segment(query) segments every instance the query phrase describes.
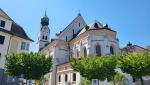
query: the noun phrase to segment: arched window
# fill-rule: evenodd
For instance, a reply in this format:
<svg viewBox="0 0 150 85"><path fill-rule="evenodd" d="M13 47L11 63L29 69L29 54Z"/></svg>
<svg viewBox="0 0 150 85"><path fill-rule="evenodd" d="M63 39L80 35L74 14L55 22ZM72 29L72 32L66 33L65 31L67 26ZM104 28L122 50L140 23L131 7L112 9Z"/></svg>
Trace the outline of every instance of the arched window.
<svg viewBox="0 0 150 85"><path fill-rule="evenodd" d="M58 79L59 77L58 81L61 82L61 75L59 75L59 76Z"/></svg>
<svg viewBox="0 0 150 85"><path fill-rule="evenodd" d="M47 36L45 36L46 41L47 40Z"/></svg>
<svg viewBox="0 0 150 85"><path fill-rule="evenodd" d="M44 39L44 36L42 36L42 39Z"/></svg>
<svg viewBox="0 0 150 85"><path fill-rule="evenodd" d="M113 46L110 46L110 54L114 54L114 51Z"/></svg>
<svg viewBox="0 0 150 85"><path fill-rule="evenodd" d="M76 81L76 73L73 73L73 81Z"/></svg>
<svg viewBox="0 0 150 85"><path fill-rule="evenodd" d="M84 52L83 58L84 57L88 56L87 55L87 50L85 46L84 49L83 48Z"/></svg>
<svg viewBox="0 0 150 85"><path fill-rule="evenodd" d="M98 28L98 24L96 22L94 25L95 28Z"/></svg>
<svg viewBox="0 0 150 85"><path fill-rule="evenodd" d="M101 56L101 49L100 45L97 44L96 47L96 54L97 56Z"/></svg>
<svg viewBox="0 0 150 85"><path fill-rule="evenodd" d="M65 74L65 82L69 81L68 80L68 76L69 75Z"/></svg>

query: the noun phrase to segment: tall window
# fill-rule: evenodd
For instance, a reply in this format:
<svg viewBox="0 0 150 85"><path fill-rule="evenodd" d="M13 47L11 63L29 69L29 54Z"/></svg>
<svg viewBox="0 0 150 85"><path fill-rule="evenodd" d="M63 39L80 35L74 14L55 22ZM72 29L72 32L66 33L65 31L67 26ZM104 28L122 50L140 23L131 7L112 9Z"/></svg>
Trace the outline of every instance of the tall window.
<svg viewBox="0 0 150 85"><path fill-rule="evenodd" d="M110 54L114 54L114 51L113 46L110 46Z"/></svg>
<svg viewBox="0 0 150 85"><path fill-rule="evenodd" d="M75 33L74 32L74 28L73 31L73 36Z"/></svg>
<svg viewBox="0 0 150 85"><path fill-rule="evenodd" d="M67 40L67 35L66 37L66 42Z"/></svg>
<svg viewBox="0 0 150 85"><path fill-rule="evenodd" d="M1 20L0 21L0 27L5 27L5 21Z"/></svg>
<svg viewBox="0 0 150 85"><path fill-rule="evenodd" d="M0 59L1 57L1 52L0 54Z"/></svg>
<svg viewBox="0 0 150 85"><path fill-rule="evenodd" d="M44 36L42 38L44 41Z"/></svg>
<svg viewBox="0 0 150 85"><path fill-rule="evenodd" d="M84 55L82 56L86 57L87 55L87 50L85 46L84 49Z"/></svg>
<svg viewBox="0 0 150 85"><path fill-rule="evenodd" d="M79 22L79 26L80 28L80 24Z"/></svg>
<svg viewBox="0 0 150 85"><path fill-rule="evenodd" d="M79 58L79 53L80 53L78 49L76 53L77 58Z"/></svg>
<svg viewBox="0 0 150 85"><path fill-rule="evenodd" d="M21 50L25 50L25 44L27 43L23 42L21 44Z"/></svg>
<svg viewBox="0 0 150 85"><path fill-rule="evenodd" d="M61 75L59 75L58 80L58 82L61 82Z"/></svg>
<svg viewBox="0 0 150 85"><path fill-rule="evenodd" d="M73 39L75 37L75 33L73 28Z"/></svg>
<svg viewBox="0 0 150 85"><path fill-rule="evenodd" d="M76 81L76 73L73 73L73 81Z"/></svg>
<svg viewBox="0 0 150 85"><path fill-rule="evenodd" d="M45 36L46 41L47 40L47 36Z"/></svg>
<svg viewBox="0 0 150 85"><path fill-rule="evenodd" d="M29 50L29 44L26 44L26 50Z"/></svg>
<svg viewBox="0 0 150 85"><path fill-rule="evenodd" d="M3 44L5 39L5 36L0 35L0 44Z"/></svg>
<svg viewBox="0 0 150 85"><path fill-rule="evenodd" d="M100 45L97 44L96 47L96 54L97 56L101 56L101 49Z"/></svg>
<svg viewBox="0 0 150 85"><path fill-rule="evenodd" d="M69 81L68 80L68 76L69 75L65 74L65 82Z"/></svg>

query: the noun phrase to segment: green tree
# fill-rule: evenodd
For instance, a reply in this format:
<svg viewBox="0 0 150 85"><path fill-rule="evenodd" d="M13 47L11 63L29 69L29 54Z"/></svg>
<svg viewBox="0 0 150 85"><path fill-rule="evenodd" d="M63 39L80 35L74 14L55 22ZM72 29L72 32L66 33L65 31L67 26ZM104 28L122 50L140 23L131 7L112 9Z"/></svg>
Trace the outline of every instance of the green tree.
<svg viewBox="0 0 150 85"><path fill-rule="evenodd" d="M124 73L121 73L117 72L114 78L116 83L119 85L126 85L125 80L126 82L127 78L128 75Z"/></svg>
<svg viewBox="0 0 150 85"><path fill-rule="evenodd" d="M132 75L132 77L136 79L140 79L141 80L141 84L143 85L144 81L143 83L142 76L150 75L150 55L147 53L143 53L139 54L135 53L131 53L127 55L122 58L119 63L120 67L122 70L124 72Z"/></svg>
<svg viewBox="0 0 150 85"><path fill-rule="evenodd" d="M82 80L81 79L80 85L91 85L91 81L86 79Z"/></svg>
<svg viewBox="0 0 150 85"><path fill-rule="evenodd" d="M109 81L114 80L114 76L116 73L114 69L116 68L117 61L115 57L113 55L109 55L109 56L104 55L100 57L94 56L90 56L81 58L80 60L75 58L72 58L71 61L71 65L74 70L80 72L81 75L89 80L96 79L100 79L98 80L104 81L106 79Z"/></svg>
<svg viewBox="0 0 150 85"><path fill-rule="evenodd" d="M17 76L21 76L19 75L24 74L24 78L27 79L40 80L46 73L50 72L50 70L52 63L52 59L49 55L49 57L45 57L45 55L38 53L28 52L30 53L24 52L20 52L22 53L13 54L15 53L11 54L8 54L6 57L6 72L8 75Z"/></svg>

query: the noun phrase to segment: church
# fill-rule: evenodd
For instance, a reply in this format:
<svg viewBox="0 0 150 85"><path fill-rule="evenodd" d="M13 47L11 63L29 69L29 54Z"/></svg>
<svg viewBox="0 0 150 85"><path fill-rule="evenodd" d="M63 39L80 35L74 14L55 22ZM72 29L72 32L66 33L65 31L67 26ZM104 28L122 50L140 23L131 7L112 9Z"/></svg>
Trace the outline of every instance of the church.
<svg viewBox="0 0 150 85"><path fill-rule="evenodd" d="M45 75L47 79L46 84L47 85L80 85L80 80L81 82L84 78L77 72L72 69L70 64L69 61L69 57L72 56L73 56L79 59L82 57L86 57L88 55L97 55L99 56L104 54L108 55L109 54L113 54L119 51L119 41L117 37L116 38L117 32L110 28L107 24L103 24L96 20L89 24L87 24L81 14L79 12L73 21L70 22L67 27L63 30L56 34L56 38L50 40L50 28L48 27L49 23L49 19L45 12L45 16L41 19L41 27L39 31L38 40L36 44L36 47L38 51L46 55L47 56L51 56L53 59L53 65L51 70L50 73L49 73ZM109 85L111 84L106 81L103 82L103 85Z"/></svg>

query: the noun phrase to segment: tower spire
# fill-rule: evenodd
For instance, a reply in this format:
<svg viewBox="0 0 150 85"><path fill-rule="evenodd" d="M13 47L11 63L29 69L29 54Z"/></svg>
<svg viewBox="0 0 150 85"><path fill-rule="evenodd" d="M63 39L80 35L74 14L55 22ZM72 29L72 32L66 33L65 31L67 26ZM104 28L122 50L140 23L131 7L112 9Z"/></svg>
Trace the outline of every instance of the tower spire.
<svg viewBox="0 0 150 85"><path fill-rule="evenodd" d="M45 8L45 16L47 16L47 12Z"/></svg>
<svg viewBox="0 0 150 85"><path fill-rule="evenodd" d="M45 8L45 15L44 15L42 19L41 17L41 24L42 26L49 25L49 18L47 16L47 12Z"/></svg>
<svg viewBox="0 0 150 85"><path fill-rule="evenodd" d="M80 9L78 11L78 16L81 16Z"/></svg>

